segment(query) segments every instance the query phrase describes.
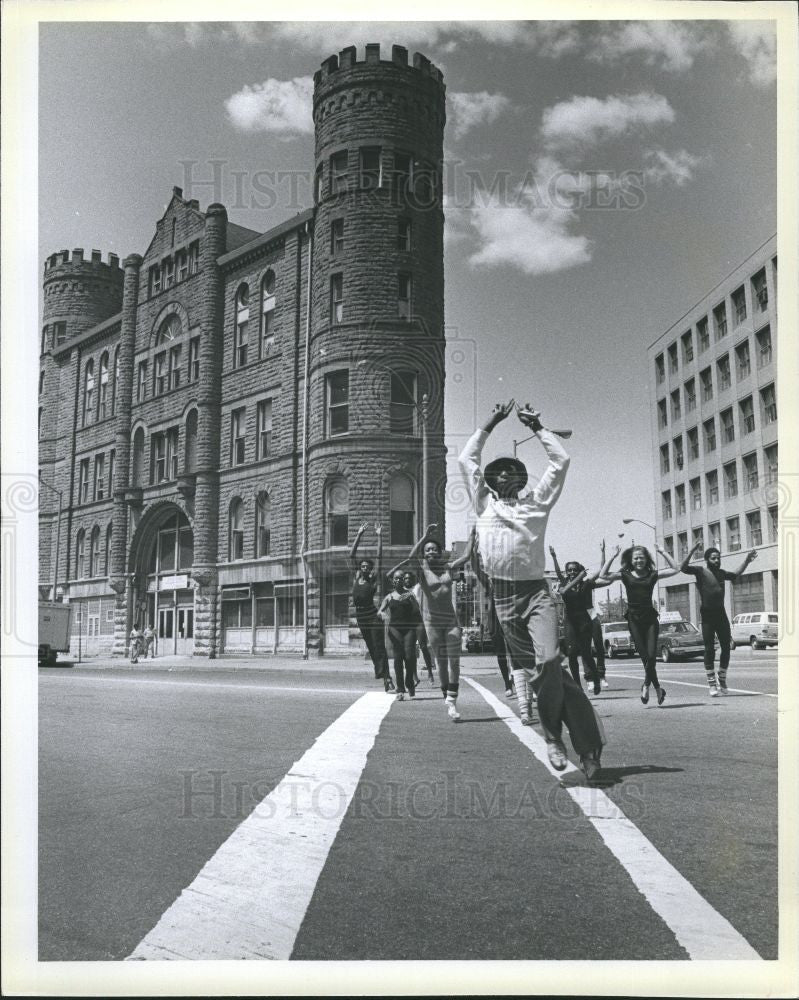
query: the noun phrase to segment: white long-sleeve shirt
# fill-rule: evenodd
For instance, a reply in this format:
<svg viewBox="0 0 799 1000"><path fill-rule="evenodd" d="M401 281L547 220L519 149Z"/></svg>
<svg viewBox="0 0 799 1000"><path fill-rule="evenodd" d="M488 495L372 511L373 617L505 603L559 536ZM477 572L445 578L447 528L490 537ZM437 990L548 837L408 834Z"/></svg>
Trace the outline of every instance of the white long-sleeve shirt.
<svg viewBox="0 0 799 1000"><path fill-rule="evenodd" d="M480 462L483 448L489 434L479 429L470 438L459 457L459 462L477 518L476 524L479 546L485 570L492 579L513 580L535 580L544 578L545 564L545 533L550 511L561 493L570 458L551 431L543 429L535 435L541 440L549 460L546 470L533 489L512 503L499 499L486 484Z"/></svg>

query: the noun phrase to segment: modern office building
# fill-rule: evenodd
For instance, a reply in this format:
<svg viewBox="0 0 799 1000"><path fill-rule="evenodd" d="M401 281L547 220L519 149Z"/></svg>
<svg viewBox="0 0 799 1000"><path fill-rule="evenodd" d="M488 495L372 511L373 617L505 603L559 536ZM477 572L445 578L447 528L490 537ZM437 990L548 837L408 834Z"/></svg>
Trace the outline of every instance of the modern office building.
<svg viewBox="0 0 799 1000"><path fill-rule="evenodd" d="M156 627L160 654L270 653L289 649L313 654L357 647L361 640L351 617L348 550L360 522L383 525L386 566L404 556L426 521L444 526L445 460L443 416L444 325L442 171L445 89L440 71L423 56L395 45L388 60L381 59L379 45L368 45L360 62L353 46L325 60L314 76L315 179L314 206L263 234L233 224L221 203L201 209L177 187L147 249L124 260L78 249L53 253L45 262L39 386L40 594L73 604L73 649L123 655L133 623ZM362 555L375 554L374 531L364 538Z"/></svg>
<svg viewBox="0 0 799 1000"><path fill-rule="evenodd" d="M658 537L664 539L665 548L680 560L697 541L720 549L724 569L738 568L747 550L757 549L757 558L742 577L727 588L727 612L731 616L749 611L778 609L778 422L776 380L777 358L777 257L775 235L760 247L648 348L653 441L655 450L655 502ZM695 622L699 620L698 596L690 576L681 575L661 584L661 603Z"/></svg>

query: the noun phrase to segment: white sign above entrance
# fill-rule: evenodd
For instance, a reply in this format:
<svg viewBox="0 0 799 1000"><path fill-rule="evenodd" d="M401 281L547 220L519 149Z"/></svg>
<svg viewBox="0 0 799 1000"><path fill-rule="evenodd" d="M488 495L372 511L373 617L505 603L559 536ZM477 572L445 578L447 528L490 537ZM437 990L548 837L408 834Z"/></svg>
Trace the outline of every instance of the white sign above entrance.
<svg viewBox="0 0 799 1000"><path fill-rule="evenodd" d="M185 589L189 588L188 575L184 574L167 577L161 577L158 590L163 591Z"/></svg>

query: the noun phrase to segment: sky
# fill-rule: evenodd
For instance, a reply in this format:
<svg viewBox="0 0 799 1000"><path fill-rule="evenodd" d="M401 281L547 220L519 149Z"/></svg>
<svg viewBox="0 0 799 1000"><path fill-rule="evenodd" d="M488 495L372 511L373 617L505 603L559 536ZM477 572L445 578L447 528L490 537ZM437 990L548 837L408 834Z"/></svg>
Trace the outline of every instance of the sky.
<svg viewBox="0 0 799 1000"><path fill-rule="evenodd" d="M41 24L39 58L39 260L61 248L96 248L120 254L145 251L175 184L206 206L222 200L232 221L263 232L310 205L313 162L310 79L322 59L348 45L380 42L386 59L394 42L422 52L443 70L447 91L445 146L445 306L448 361L446 416L450 476L447 542L466 536L466 516L455 458L472 428L489 414L495 402L513 397L541 409L546 426L572 428L571 463L564 492L550 518L548 540L562 556L595 565L602 538L615 545L627 516L654 522L653 450L650 433L647 347L777 229L775 39L772 21L462 22L57 23ZM526 430L512 417L491 436L485 459L510 452ZM536 440L518 447L533 476L544 471L544 452ZM653 541L652 532L638 525L637 540Z"/></svg>

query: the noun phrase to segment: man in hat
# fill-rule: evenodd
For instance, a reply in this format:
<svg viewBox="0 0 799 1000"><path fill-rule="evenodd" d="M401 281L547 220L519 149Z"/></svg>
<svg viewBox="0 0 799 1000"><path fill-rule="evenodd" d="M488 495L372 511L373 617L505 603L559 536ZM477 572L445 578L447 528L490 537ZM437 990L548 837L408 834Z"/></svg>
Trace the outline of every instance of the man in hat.
<svg viewBox="0 0 799 1000"><path fill-rule="evenodd" d="M542 426L538 413L529 406L518 411L519 420L539 438L546 452L549 465L531 492L519 497L529 478L524 464L515 457L501 457L489 463L483 472L480 464L483 447L493 429L509 415L514 406L514 401L496 405L487 422L472 435L458 459L477 518L476 527L483 564L492 584L497 615L511 659L523 724L532 722L527 692L527 681L536 698L551 765L558 770L565 769L567 760L561 737L563 721L567 725L576 753L589 780L598 771L603 739L600 723L584 691L563 669L559 648L557 611L545 577L545 533L549 515L562 490L570 459L555 435Z"/></svg>

